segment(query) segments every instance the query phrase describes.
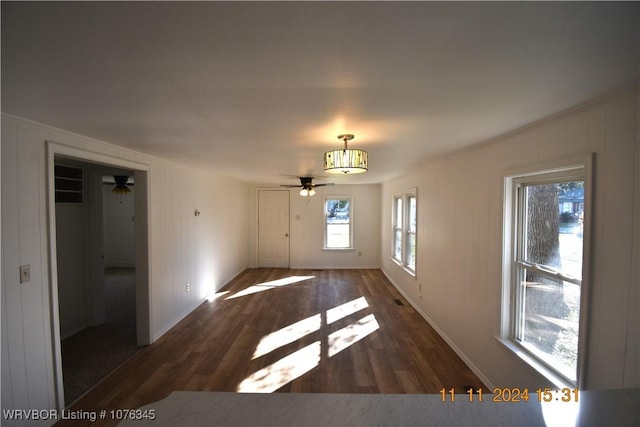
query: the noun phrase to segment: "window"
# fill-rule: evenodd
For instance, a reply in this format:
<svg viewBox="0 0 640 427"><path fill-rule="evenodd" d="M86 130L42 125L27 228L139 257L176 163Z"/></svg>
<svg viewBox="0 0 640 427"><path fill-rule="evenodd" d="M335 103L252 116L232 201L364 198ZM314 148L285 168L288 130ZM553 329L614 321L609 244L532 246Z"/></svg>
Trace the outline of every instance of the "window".
<svg viewBox="0 0 640 427"><path fill-rule="evenodd" d="M353 249L353 243L352 210L352 200L349 196L345 198L324 198L324 249Z"/></svg>
<svg viewBox="0 0 640 427"><path fill-rule="evenodd" d="M398 262L402 263L402 252L403 218L402 211L403 213L403 204L404 202L402 196L394 196L394 229L393 258Z"/></svg>
<svg viewBox="0 0 640 427"><path fill-rule="evenodd" d="M587 172L591 168L586 163L508 177L505 181L505 231L509 237L505 241L505 259L503 283L503 313L502 336L507 346L524 355L524 359L555 383L577 385L580 362L580 337L584 335L581 303L584 299L583 260L588 259L585 236L588 204L585 199L589 183Z"/></svg>
<svg viewBox="0 0 640 427"><path fill-rule="evenodd" d="M415 275L416 259L416 252L417 242L416 238L417 226L417 203L416 190L412 189L400 194L396 194L393 199L393 234L392 259L397 263L404 267L410 273Z"/></svg>

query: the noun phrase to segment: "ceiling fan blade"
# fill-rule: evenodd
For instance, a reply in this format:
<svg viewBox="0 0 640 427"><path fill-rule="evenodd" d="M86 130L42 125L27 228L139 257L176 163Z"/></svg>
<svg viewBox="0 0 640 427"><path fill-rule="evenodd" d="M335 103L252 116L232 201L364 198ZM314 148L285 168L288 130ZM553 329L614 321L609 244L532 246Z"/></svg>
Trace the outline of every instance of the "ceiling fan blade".
<svg viewBox="0 0 640 427"><path fill-rule="evenodd" d="M310 189L315 187L326 186L334 185L334 183L326 183L314 184L313 181L314 177L310 176L303 176L301 177L297 177L301 180L299 185L286 185L282 184L279 186L286 188L303 188Z"/></svg>

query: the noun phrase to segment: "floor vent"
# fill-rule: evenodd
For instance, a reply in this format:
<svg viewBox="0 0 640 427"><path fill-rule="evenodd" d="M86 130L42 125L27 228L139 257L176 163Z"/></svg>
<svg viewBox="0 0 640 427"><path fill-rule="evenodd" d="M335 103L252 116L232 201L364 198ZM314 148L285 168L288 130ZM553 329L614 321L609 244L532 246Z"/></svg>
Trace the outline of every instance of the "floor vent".
<svg viewBox="0 0 640 427"><path fill-rule="evenodd" d="M404 305L402 301L399 299L394 299L395 303L400 306L403 306Z"/></svg>

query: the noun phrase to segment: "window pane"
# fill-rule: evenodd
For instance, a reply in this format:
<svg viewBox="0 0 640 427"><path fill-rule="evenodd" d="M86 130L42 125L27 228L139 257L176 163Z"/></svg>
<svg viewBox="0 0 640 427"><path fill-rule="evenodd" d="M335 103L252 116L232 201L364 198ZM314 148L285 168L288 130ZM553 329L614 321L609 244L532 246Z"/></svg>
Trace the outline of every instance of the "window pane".
<svg viewBox="0 0 640 427"><path fill-rule="evenodd" d="M409 209L409 222L408 226L410 231L413 233L417 232L416 231L416 197L411 195L408 199Z"/></svg>
<svg viewBox="0 0 640 427"><path fill-rule="evenodd" d="M415 269L416 247L416 234L408 234L407 239L407 255L406 264L410 269Z"/></svg>
<svg viewBox="0 0 640 427"><path fill-rule="evenodd" d="M576 381L580 300L580 285L562 280L552 273L553 271L581 280L583 241L582 223L584 212L584 181L576 181L526 185L522 209L524 214L521 244L521 251L526 261L536 264L543 269L518 269L520 278L519 297L520 305L517 316L517 338L526 347L540 358L572 381Z"/></svg>
<svg viewBox="0 0 640 427"><path fill-rule="evenodd" d="M397 260L401 261L402 257L401 249L402 247L402 231L401 229L397 229L395 230L394 239L394 256Z"/></svg>
<svg viewBox="0 0 640 427"><path fill-rule="evenodd" d="M396 228L402 228L402 202L403 204L402 198L396 198L395 201L395 213L394 224Z"/></svg>
<svg viewBox="0 0 640 427"><path fill-rule="evenodd" d="M523 242L525 246L524 254L527 261L553 268L575 278L581 278L583 238L582 233L582 223L584 208L584 190L583 181L574 181L570 182L526 186L525 200L526 204L525 237Z"/></svg>
<svg viewBox="0 0 640 427"><path fill-rule="evenodd" d="M325 209L326 219L326 247L331 248L347 248L351 247L350 219L350 200L346 199L330 199L326 201Z"/></svg>
<svg viewBox="0 0 640 427"><path fill-rule="evenodd" d="M327 247L332 248L350 248L350 235L349 224L327 224Z"/></svg>
<svg viewBox="0 0 640 427"><path fill-rule="evenodd" d="M523 273L526 278L522 284L523 298L521 329L518 339L528 348L571 380L575 381L577 362L580 298L580 285L575 284L550 277L530 270Z"/></svg>

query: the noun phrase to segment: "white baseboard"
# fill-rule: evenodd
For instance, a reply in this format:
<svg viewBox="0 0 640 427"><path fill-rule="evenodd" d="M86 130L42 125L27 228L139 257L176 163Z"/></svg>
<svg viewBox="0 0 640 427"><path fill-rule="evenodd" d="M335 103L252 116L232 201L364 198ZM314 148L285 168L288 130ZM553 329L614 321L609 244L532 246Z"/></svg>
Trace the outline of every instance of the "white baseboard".
<svg viewBox="0 0 640 427"><path fill-rule="evenodd" d="M384 269L380 269L389 281L410 304L427 322L454 351L472 371L489 389L491 391L494 387L490 380L483 373L461 350L437 325L427 314L423 312L421 308L401 289L387 273Z"/></svg>
<svg viewBox="0 0 640 427"><path fill-rule="evenodd" d="M87 324L86 324L79 326L75 327L72 329L63 333L61 331L60 339L61 341L84 330L85 329L90 326Z"/></svg>
<svg viewBox="0 0 640 427"><path fill-rule="evenodd" d="M158 332L153 334L153 342L155 342L161 337L175 326L190 314L203 303L208 301L208 296L205 296L192 307L185 312L182 316L180 316L167 326ZM221 288L225 286L244 271L248 268L246 267L242 267L237 271L221 281L222 284L220 288L215 290L217 292Z"/></svg>
<svg viewBox="0 0 640 427"><path fill-rule="evenodd" d="M189 311L185 314L177 319L176 319L167 326L158 332L153 334L152 339L152 344L154 343L175 326L189 314L194 310L192 309L193 310Z"/></svg>
<svg viewBox="0 0 640 427"><path fill-rule="evenodd" d="M216 292L226 286L233 280L246 270L250 268L251 267L241 267L241 268L234 273L233 273L221 281L222 285L217 289L215 290ZM206 297L202 300L206 302Z"/></svg>

